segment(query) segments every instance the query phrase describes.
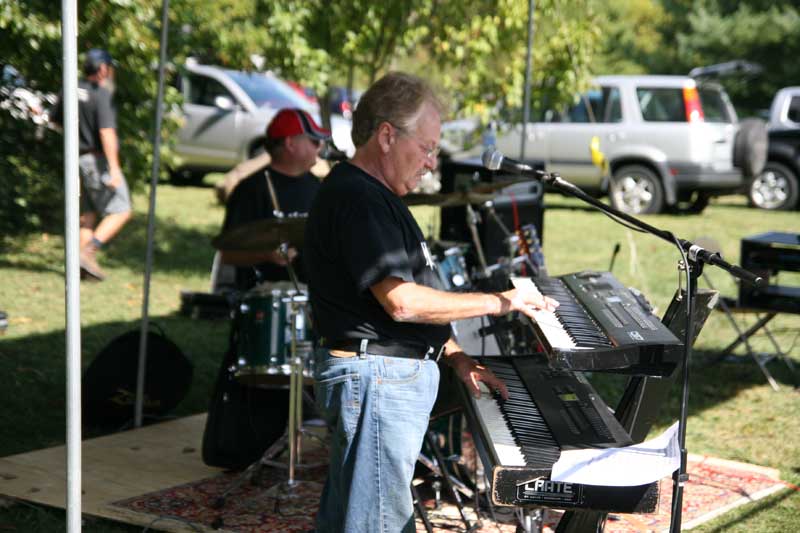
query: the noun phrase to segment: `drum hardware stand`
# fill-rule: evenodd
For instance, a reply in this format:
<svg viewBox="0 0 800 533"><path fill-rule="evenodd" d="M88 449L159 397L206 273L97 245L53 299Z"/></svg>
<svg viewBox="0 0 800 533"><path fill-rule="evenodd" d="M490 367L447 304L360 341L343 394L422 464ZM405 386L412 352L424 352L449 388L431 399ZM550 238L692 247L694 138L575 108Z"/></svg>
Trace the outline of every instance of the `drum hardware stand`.
<svg viewBox="0 0 800 533"><path fill-rule="evenodd" d="M265 451L261 458L246 468L222 494L214 499L211 506L216 509L224 507L227 497L246 481L252 481L263 466L269 466L288 469L287 488L291 490L297 487L299 481L295 479L295 470L312 468L320 466L324 463L314 463L304 464L300 462L301 450L301 438L303 434L316 438L324 445L324 441L312 433L305 431L302 426L303 376L303 358L311 355L311 343L307 341L298 341L296 324L299 316L305 314L299 301L293 297L291 301L290 324L291 324L289 404L289 417L287 431ZM289 450L289 459L287 464L275 460L288 446ZM223 525L222 517L218 516L212 526L219 528Z"/></svg>
<svg viewBox="0 0 800 533"><path fill-rule="evenodd" d="M289 242L282 242L279 248L279 252L286 262L287 272L289 276L290 280L298 294L300 292L300 284L294 269L291 264L291 260L288 253L289 249Z"/></svg>
<svg viewBox="0 0 800 533"><path fill-rule="evenodd" d="M285 436L288 441L289 449L288 475L287 486L292 489L296 483L295 476L295 468L306 468L319 465L304 465L300 464L301 444L301 439L303 432L302 421L303 367L301 353L307 358L311 356L313 348L310 342L303 342L303 351L299 350L297 335L296 321L300 315L311 324L310 317L304 307L298 310L299 302L292 296L290 314L291 334L290 357L289 416L288 427ZM286 268L290 279L298 295L301 291L299 281L289 257L289 244L288 240L280 244L279 250L286 263ZM275 216L280 218L284 216L279 204L271 177L266 170L265 175Z"/></svg>
<svg viewBox="0 0 800 533"><path fill-rule="evenodd" d="M682 266L685 270L687 285L685 293L687 317L694 316L694 302L697 291L697 282L705 265L714 265L728 272L735 277L758 286L764 285L766 280L739 266L728 263L717 253L712 252L690 241L679 238L671 232L653 226L629 214L618 210L590 196L573 184L565 180L558 174L534 169L525 165L519 165L518 174L535 179L568 195L582 200L625 226L657 237L676 246L680 250ZM678 436L681 459L680 464L673 476L673 494L670 525L670 533L680 533L682 514L683 488L689 477L687 473L686 424L688 415L689 365L694 337L694 325L691 319L687 323L684 339L682 369L682 387ZM482 155L484 163L491 171L499 168L503 161L503 155L491 149ZM559 525L557 532L579 531L568 527L562 529Z"/></svg>
<svg viewBox="0 0 800 533"><path fill-rule="evenodd" d="M483 204L483 207L493 221L497 224L509 245L509 260L512 265L515 264L514 244L518 244L522 238L514 232L511 231L497 214L493 202L488 201ZM529 254L525 254L520 257L524 257L524 263L530 268L532 273L540 272L540 268L536 267L529 256Z"/></svg>
<svg viewBox="0 0 800 533"><path fill-rule="evenodd" d="M470 204L466 204L466 222L470 232L472 240L476 250L481 271L485 276L488 270L486 259L483 250L482 245L477 228L477 223L480 221L479 216L475 211Z"/></svg>

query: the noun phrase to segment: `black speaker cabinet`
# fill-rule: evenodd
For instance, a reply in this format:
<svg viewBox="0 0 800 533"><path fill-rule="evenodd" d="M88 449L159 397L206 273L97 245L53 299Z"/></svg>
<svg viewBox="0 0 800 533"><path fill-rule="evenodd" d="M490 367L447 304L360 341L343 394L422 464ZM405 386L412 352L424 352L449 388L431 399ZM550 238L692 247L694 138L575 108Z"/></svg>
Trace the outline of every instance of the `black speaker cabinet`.
<svg viewBox="0 0 800 533"><path fill-rule="evenodd" d="M493 201L495 211L505 226L512 231L515 227L514 220L514 204L515 204L520 225L533 224L540 240L543 244L543 226L544 220L543 187L540 182L531 181L512 185L498 191ZM520 177L486 169L478 159L473 160L446 161L441 164L441 193L450 193L462 190L469 190L471 184L500 182ZM474 210L479 214L478 231L487 263L494 264L500 257L508 256L508 245L504 239L505 235L499 225L478 205L473 205ZM440 239L447 241L457 241L473 243L467 222L467 207L449 207L441 209L441 224ZM543 163L532 163L533 168L544 169Z"/></svg>
<svg viewBox="0 0 800 533"><path fill-rule="evenodd" d="M744 283L740 283L739 305L772 311L800 314L800 262L800 234L770 232L747 237L741 240L741 266L768 280L768 284L762 288Z"/></svg>

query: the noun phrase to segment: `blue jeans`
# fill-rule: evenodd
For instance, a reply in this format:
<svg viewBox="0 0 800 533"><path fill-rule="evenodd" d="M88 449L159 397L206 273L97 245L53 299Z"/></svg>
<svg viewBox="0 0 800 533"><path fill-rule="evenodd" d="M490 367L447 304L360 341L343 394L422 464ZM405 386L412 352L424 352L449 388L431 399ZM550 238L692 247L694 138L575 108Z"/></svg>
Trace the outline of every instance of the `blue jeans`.
<svg viewBox="0 0 800 533"><path fill-rule="evenodd" d="M331 431L330 466L317 517L317 533L403 533L415 531L414 514L410 485L438 389L439 371L436 361L377 356L367 354L344 358L331 356L327 350L316 350L316 399Z"/></svg>

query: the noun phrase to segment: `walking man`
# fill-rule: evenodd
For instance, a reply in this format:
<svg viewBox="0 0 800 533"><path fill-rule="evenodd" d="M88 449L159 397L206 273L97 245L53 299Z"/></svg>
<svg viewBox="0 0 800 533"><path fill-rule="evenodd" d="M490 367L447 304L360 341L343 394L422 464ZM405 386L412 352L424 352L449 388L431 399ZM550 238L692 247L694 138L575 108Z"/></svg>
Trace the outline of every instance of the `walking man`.
<svg viewBox="0 0 800 533"><path fill-rule="evenodd" d="M114 81L114 61L107 51L100 49L92 49L87 52L83 69L85 78L80 80L78 89L79 111L79 137L81 190L80 239L80 266L83 274L97 280L103 280L106 275L97 262L96 253L118 233L131 217L131 205L128 185L120 167L116 109L113 103Z"/></svg>

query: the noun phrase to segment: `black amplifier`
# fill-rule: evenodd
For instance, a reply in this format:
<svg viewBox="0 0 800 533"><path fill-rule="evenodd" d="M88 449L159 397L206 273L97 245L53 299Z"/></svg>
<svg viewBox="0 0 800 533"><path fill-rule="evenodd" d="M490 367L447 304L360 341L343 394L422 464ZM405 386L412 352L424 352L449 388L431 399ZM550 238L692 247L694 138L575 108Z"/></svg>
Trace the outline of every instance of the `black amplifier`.
<svg viewBox="0 0 800 533"><path fill-rule="evenodd" d="M513 231L515 227L514 222L514 209L521 226L532 224L535 228L540 242L543 243L544 207L543 203L544 189L540 181L532 181L514 184L498 191L493 201L495 212L506 227ZM489 183L519 178L519 176L506 174L501 171L492 171L485 168L479 159L458 160L443 161L440 169L441 175L441 193L448 193L470 189L470 184L481 183ZM477 206L473 207L480 215L480 221L477 226L487 263L492 266L500 257L508 257L508 246L504 241L504 234L495 221ZM471 242L471 236L466 220L466 207L449 207L441 209L441 224L440 239L447 241ZM544 169L544 163L527 161L528 165L540 170Z"/></svg>
<svg viewBox="0 0 800 533"><path fill-rule="evenodd" d="M795 313L800 314L800 234L792 233L770 232L747 237L741 240L741 267L753 272L768 281L767 285L759 287L744 283L740 284L739 299L739 306L778 312Z"/></svg>

